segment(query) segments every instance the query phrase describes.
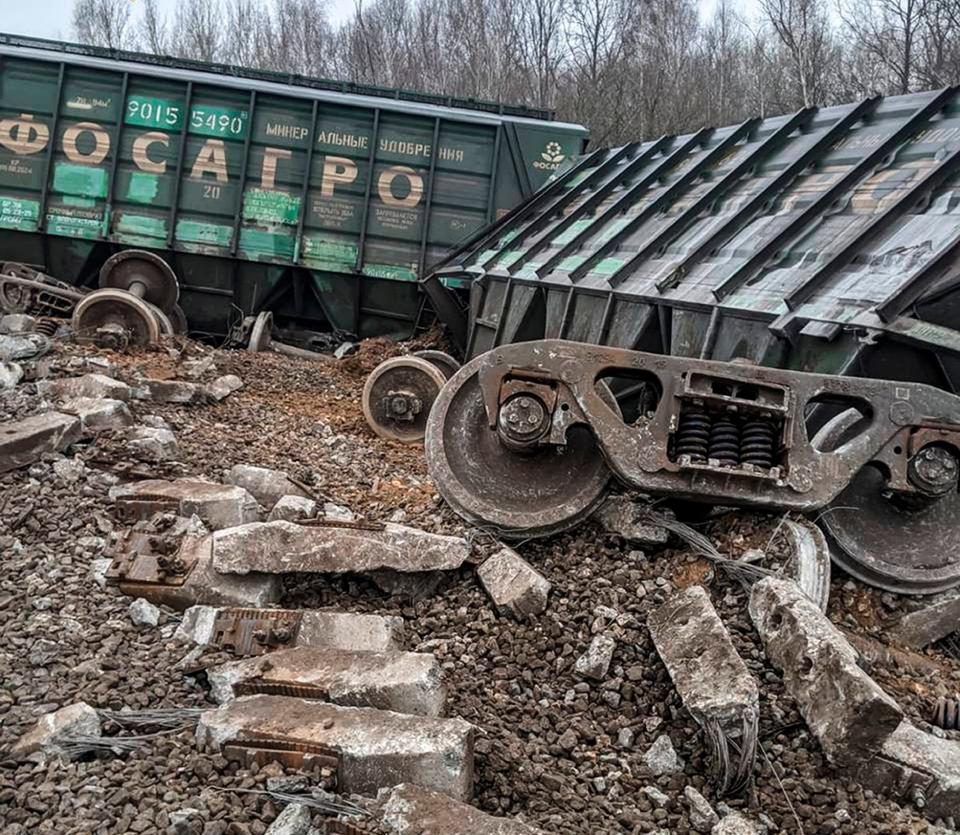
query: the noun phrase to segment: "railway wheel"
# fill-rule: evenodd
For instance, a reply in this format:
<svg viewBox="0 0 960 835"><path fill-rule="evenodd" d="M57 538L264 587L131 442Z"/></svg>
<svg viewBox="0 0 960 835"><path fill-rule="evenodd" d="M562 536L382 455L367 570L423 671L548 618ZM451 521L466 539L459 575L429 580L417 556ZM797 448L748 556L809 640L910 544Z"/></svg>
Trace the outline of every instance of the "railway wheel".
<svg viewBox="0 0 960 835"><path fill-rule="evenodd" d="M458 371L461 366L459 362L453 357L445 352L437 350L426 349L414 353L413 356L426 360L437 367L443 374L445 379L449 379Z"/></svg>
<svg viewBox="0 0 960 835"><path fill-rule="evenodd" d="M171 313L176 305L179 297L179 285L175 274L169 265L160 257L152 253L140 250L127 250L111 256L102 266L99 276L99 287L123 290L136 296L144 301L156 306L166 313Z"/></svg>
<svg viewBox="0 0 960 835"><path fill-rule="evenodd" d="M460 516L473 524L491 529L504 538L526 538L546 536L571 528L591 515L604 499L611 475L591 430L582 424L568 428L565 445L535 445L520 449L503 435L530 427L531 433L543 431L549 418L536 398L519 398L515 412L508 410L512 399L502 406L496 428L489 425L478 378L482 356L462 367L442 390L430 414L425 437L425 449L430 476L441 495ZM602 394L614 408L617 403L606 386Z"/></svg>
<svg viewBox="0 0 960 835"><path fill-rule="evenodd" d="M127 345L142 346L158 342L161 336L173 330L169 319L154 306L123 290L107 288L91 292L82 298L75 307L72 318L72 327L80 337L101 340L117 348Z"/></svg>
<svg viewBox="0 0 960 835"><path fill-rule="evenodd" d="M425 359L413 356L402 356L386 360L376 367L367 378L363 391L362 404L364 415L369 426L379 437L410 443L423 440L430 411L446 380L439 368Z"/></svg>
<svg viewBox="0 0 960 835"><path fill-rule="evenodd" d="M828 539L833 561L850 574L867 583L897 593L931 594L960 584L960 494L957 490L957 458L941 447L928 447L914 456L920 467L931 463L947 478L945 491L938 497L912 497L909 503L888 493L884 472L868 464L856 474L850 484L819 514L818 521ZM826 423L813 438L814 447L824 452L833 451L857 436L861 415L851 408L839 414Z"/></svg>

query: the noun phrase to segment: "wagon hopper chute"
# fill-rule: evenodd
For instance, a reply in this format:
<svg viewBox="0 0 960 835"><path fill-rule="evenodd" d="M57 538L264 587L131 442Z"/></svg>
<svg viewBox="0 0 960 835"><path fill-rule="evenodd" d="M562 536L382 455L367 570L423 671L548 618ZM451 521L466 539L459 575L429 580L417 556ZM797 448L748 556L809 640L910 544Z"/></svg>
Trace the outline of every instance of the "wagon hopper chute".
<svg viewBox="0 0 960 835"><path fill-rule="evenodd" d="M611 474L642 490L700 501L808 510L819 515L841 564L860 577L897 590L931 591L960 581L960 560L956 559L960 412L960 261L960 101L956 87L939 91L868 100L597 151L583 157L510 215L447 260L423 283L470 361L446 387L432 410L427 447L437 488L461 514L507 532L558 530L592 510ZM462 316L439 279L471 280L470 310ZM619 410L600 407L593 374L616 395ZM831 483L830 495L814 500L816 479ZM576 455L584 457L577 476L569 469ZM527 495L551 498L528 508ZM773 401L756 401L766 384ZM478 460L491 471L478 477ZM946 398L932 406L936 388Z"/></svg>
<svg viewBox="0 0 960 835"><path fill-rule="evenodd" d="M0 35L0 261L24 263L72 285L97 287L102 266L117 252L133 248L160 255L179 279L180 303L193 332L224 336L237 319L269 309L285 326L314 331L345 330L361 335L410 336L422 311L417 279L447 251L533 193L565 160L582 152L587 132L582 127L553 121L551 112L501 105Z"/></svg>

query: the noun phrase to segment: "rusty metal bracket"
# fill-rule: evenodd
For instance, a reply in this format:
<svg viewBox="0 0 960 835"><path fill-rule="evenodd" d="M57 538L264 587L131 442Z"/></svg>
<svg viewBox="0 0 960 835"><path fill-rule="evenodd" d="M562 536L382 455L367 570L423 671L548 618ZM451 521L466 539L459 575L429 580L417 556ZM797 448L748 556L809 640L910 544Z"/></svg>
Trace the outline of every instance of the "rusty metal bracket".
<svg viewBox="0 0 960 835"><path fill-rule="evenodd" d="M317 685L268 680L262 677L257 677L236 683L233 687L236 696L259 695L276 695L320 701L328 701L330 697L327 689Z"/></svg>
<svg viewBox="0 0 960 835"><path fill-rule="evenodd" d="M304 613L299 610L278 610L247 608L226 608L218 611L213 630L212 644L240 655L249 656L261 655L277 648L295 646Z"/></svg>
<svg viewBox="0 0 960 835"><path fill-rule="evenodd" d="M182 586L199 561L197 548L187 547L185 543L174 544L165 537L137 531L131 531L113 556L113 561L105 574L107 579L120 585L123 590L127 587L140 590L144 587L160 585L167 586Z"/></svg>
<svg viewBox="0 0 960 835"><path fill-rule="evenodd" d="M254 734L248 734L224 744L222 751L227 760L239 762L246 768L255 762L259 767L275 761L281 763L284 767L307 771L324 768L337 772L340 760L340 752L337 748L288 738Z"/></svg>

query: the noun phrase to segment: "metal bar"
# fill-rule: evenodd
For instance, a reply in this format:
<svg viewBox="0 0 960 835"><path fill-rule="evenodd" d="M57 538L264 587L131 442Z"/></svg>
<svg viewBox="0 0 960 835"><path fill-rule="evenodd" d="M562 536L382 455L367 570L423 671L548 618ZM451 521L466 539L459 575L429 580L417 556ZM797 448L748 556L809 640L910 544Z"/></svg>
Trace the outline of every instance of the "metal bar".
<svg viewBox="0 0 960 835"><path fill-rule="evenodd" d="M650 160L675 138L665 135L655 141L627 164L617 177L609 179L575 209L552 228L549 233L524 251L520 258L511 265L510 270L514 272L527 263L536 255L583 217L590 213L606 199L621 184L626 182L635 174L644 168ZM575 240L579 240L587 230L583 230ZM488 266L489 262L482 266Z"/></svg>
<svg viewBox="0 0 960 835"><path fill-rule="evenodd" d="M65 77L66 64L60 61L58 77L56 98L54 104L54 109L51 119L50 138L45 157L43 183L41 191L38 211L37 226L38 231L43 231L46 227L45 213L48 194L50 190L50 175L53 168L52 164L56 142L60 111L62 106L62 99Z"/></svg>
<svg viewBox="0 0 960 835"><path fill-rule="evenodd" d="M710 359L718 336L720 320L720 307L715 305L712 309L700 353L700 359Z"/></svg>
<svg viewBox="0 0 960 835"><path fill-rule="evenodd" d="M803 283L783 299L789 309L793 310L805 302L854 259L857 253L877 236L890 231L890 226L926 198L956 172L960 161L960 149L957 149L913 185L905 195L884 211L878 214L848 243Z"/></svg>
<svg viewBox="0 0 960 835"><path fill-rule="evenodd" d="M524 199L530 197L535 191L532 185L527 167L523 163L523 154L516 133L516 125L512 123L504 123L505 134L508 141L508 145L521 186L521 192Z"/></svg>
<svg viewBox="0 0 960 835"><path fill-rule="evenodd" d="M379 140L380 120L381 112L378 107L374 112L374 117L371 142L368 159L367 179L363 204L361 212L360 232L354 271L362 272L364 251L372 190L376 152Z"/></svg>
<svg viewBox="0 0 960 835"><path fill-rule="evenodd" d="M108 237L111 219L113 194L120 153L120 141L125 113L125 106L129 85L129 72L124 72L122 78L119 109L115 131L112 142L112 157L108 177L108 182L104 212L102 236Z"/></svg>
<svg viewBox="0 0 960 835"><path fill-rule="evenodd" d="M502 143L502 125L498 124L496 129L491 169L491 173L486 212L486 224L488 225L494 221L497 180L500 151Z"/></svg>
<svg viewBox="0 0 960 835"><path fill-rule="evenodd" d="M704 257L714 253L723 244L731 239L750 223L759 212L769 206L778 195L805 169L833 146L849 128L877 106L882 97L876 96L854 105L803 153L785 167L783 171L716 230L690 252L671 273L657 282L657 291L664 292L679 283L690 268Z"/></svg>
<svg viewBox="0 0 960 835"><path fill-rule="evenodd" d="M760 162L768 158L779 149L791 133L807 124L816 112L816 108L806 108L797 112L783 125L769 136L713 186L678 216L668 226L642 246L638 253L617 270L609 279L610 286L617 286L632 272L639 263L651 257L655 257L683 234L702 213L721 199L747 174L754 170Z"/></svg>
<svg viewBox="0 0 960 835"><path fill-rule="evenodd" d="M305 164L305 169L302 183L301 196L301 204L295 240L294 263L299 262L302 246L302 237L307 213L309 206L309 184L316 141L316 130L318 121L319 101L314 99L311 117L311 126Z"/></svg>
<svg viewBox="0 0 960 835"><path fill-rule="evenodd" d="M430 212L433 194L437 160L439 152L438 148L441 118L435 117L432 144L432 151L428 177L427 191L422 210L422 229L418 261L417 278L419 279L423 277L430 222Z"/></svg>
<svg viewBox="0 0 960 835"><path fill-rule="evenodd" d="M605 345L615 305L615 296L612 291L607 294L606 302L602 316L597 341L598 344Z"/></svg>
<svg viewBox="0 0 960 835"><path fill-rule="evenodd" d="M547 226L553 217L569 205L578 195L606 177L620 162L626 155L640 147L641 143L634 143L624 146L612 153L601 163L581 182L569 188L555 199L536 217L520 230L516 236L509 242L512 247ZM591 154L591 162L607 153L604 148Z"/></svg>
<svg viewBox="0 0 960 835"><path fill-rule="evenodd" d="M625 239L668 205L670 201L684 192L709 169L723 158L735 144L751 132L761 120L751 119L742 123L723 139L700 160L636 214L622 227L570 273L571 279L575 281L584 275L605 256L616 250Z"/></svg>
<svg viewBox="0 0 960 835"><path fill-rule="evenodd" d="M244 198L244 194L247 178L247 174L254 123L254 113L257 94L255 90L250 92L248 107L249 113L247 123L247 136L244 143L244 147L237 202L235 212L233 233L230 250L231 255L236 254L238 248Z"/></svg>
<svg viewBox="0 0 960 835"><path fill-rule="evenodd" d="M874 309L878 317L885 323L890 323L911 305L921 298L928 289L941 277L944 270L955 264L957 256L960 252L960 232L956 232L943 248L926 262L913 271L899 287L876 305Z"/></svg>
<svg viewBox="0 0 960 835"><path fill-rule="evenodd" d="M513 285L512 278L507 278L503 298L500 309L493 342L493 347L499 346L504 328L507 310L512 297Z"/></svg>
<svg viewBox="0 0 960 835"><path fill-rule="evenodd" d="M177 163L176 174L173 180L173 186L168 223L167 246L171 247L174 241L176 216L177 215L180 187L183 177L183 166L185 158L191 114L193 91L193 81L188 81L186 86L184 118Z"/></svg>
<svg viewBox="0 0 960 835"><path fill-rule="evenodd" d="M557 338L564 339L568 328L570 315L573 305L575 288L571 286L566 298L561 320L559 332Z"/></svg>
<svg viewBox="0 0 960 835"><path fill-rule="evenodd" d="M901 125L857 163L850 168L840 179L816 198L784 227L758 249L732 274L713 290L714 295L719 301L734 292L749 281L780 251L808 227L811 222L818 219L841 197L858 183L872 174L888 155L895 153L903 143L907 142L929 119L941 110L953 96L956 88L948 87L940 91L928 102L917 110Z"/></svg>

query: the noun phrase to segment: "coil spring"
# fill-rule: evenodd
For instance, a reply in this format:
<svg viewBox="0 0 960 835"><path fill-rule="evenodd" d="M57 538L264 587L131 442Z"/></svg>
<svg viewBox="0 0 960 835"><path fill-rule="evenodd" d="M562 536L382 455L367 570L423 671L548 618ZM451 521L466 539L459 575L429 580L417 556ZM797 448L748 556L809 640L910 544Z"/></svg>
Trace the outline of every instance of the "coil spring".
<svg viewBox="0 0 960 835"><path fill-rule="evenodd" d="M676 454L678 458L687 454L693 462L705 462L707 458L711 431L711 420L705 412L697 410L688 410L681 413L676 436Z"/></svg>
<svg viewBox="0 0 960 835"><path fill-rule="evenodd" d="M773 466L775 441L774 427L770 421L758 418L749 420L744 423L741 437L740 454L740 461L744 464L751 464L760 468L769 469Z"/></svg>
<svg viewBox="0 0 960 835"><path fill-rule="evenodd" d="M931 724L947 730L960 730L960 695L955 695L953 698L943 697L938 698L931 721Z"/></svg>
<svg viewBox="0 0 960 835"><path fill-rule="evenodd" d="M740 462L740 431L736 422L729 416L722 416L714 421L710 430L708 458L717 461L724 465L735 466Z"/></svg>
<svg viewBox="0 0 960 835"><path fill-rule="evenodd" d="M41 318L36 321L35 331L49 337L53 337L61 324L61 320L53 318Z"/></svg>

